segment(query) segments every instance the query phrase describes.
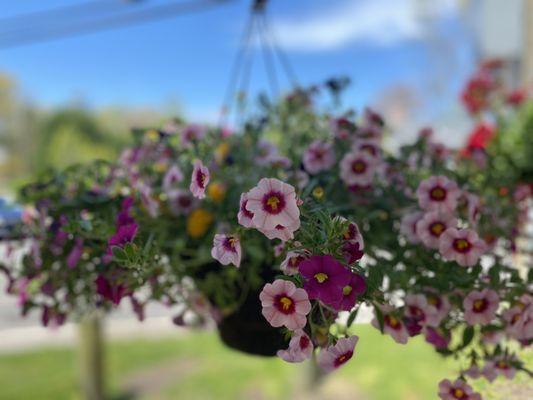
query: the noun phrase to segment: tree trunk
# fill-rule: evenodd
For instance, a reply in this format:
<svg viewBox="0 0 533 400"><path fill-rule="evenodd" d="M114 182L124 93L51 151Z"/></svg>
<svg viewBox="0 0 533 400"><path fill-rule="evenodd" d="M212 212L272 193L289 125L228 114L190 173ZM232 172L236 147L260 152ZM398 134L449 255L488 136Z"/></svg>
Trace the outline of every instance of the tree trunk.
<svg viewBox="0 0 533 400"><path fill-rule="evenodd" d="M84 317L79 324L79 354L80 380L83 400L104 400L104 391L105 387L104 378L104 346L102 328L102 316L95 312Z"/></svg>

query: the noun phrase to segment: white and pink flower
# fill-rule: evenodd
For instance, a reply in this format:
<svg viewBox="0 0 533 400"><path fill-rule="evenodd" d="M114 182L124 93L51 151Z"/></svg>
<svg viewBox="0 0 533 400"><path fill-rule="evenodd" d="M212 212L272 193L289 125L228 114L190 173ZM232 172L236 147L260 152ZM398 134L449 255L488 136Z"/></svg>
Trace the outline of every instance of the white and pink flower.
<svg viewBox="0 0 533 400"><path fill-rule="evenodd" d="M192 143L200 140L204 138L206 133L206 129L204 126L196 124L192 124L185 127L184 128L181 133L181 141L184 147L191 147Z"/></svg>
<svg viewBox="0 0 533 400"><path fill-rule="evenodd" d="M307 258L302 252L288 251L286 257L280 265L280 269L287 275L295 275L299 273L299 264Z"/></svg>
<svg viewBox="0 0 533 400"><path fill-rule="evenodd" d="M396 342L402 344L406 344L409 338L409 334L405 325L400 318L393 315L394 308L390 306L385 305L380 307L381 312L383 316L383 333L389 334ZM381 329L377 316L370 322L376 329L381 330Z"/></svg>
<svg viewBox="0 0 533 400"><path fill-rule="evenodd" d="M463 301L464 317L465 321L470 325L480 324L485 325L490 323L494 318L499 305L499 298L497 293L490 289L482 289L484 290L470 292Z"/></svg>
<svg viewBox="0 0 533 400"><path fill-rule="evenodd" d="M194 197L201 199L205 198L205 191L209 183L210 177L209 169L199 160L195 160L194 165L193 172L191 177L190 190Z"/></svg>
<svg viewBox="0 0 533 400"><path fill-rule="evenodd" d="M298 206L294 187L279 180L274 178L264 178L259 181L258 185L249 191L247 195L247 202L245 207L249 212L253 213L252 222L255 227L262 232L275 230L279 227L289 230L293 232L299 228L300 224L300 212Z"/></svg>
<svg viewBox="0 0 533 400"><path fill-rule="evenodd" d="M322 171L326 171L333 167L335 163L335 155L333 145L319 140L314 140L306 150L303 156L303 164L306 171L311 174L316 174Z"/></svg>
<svg viewBox="0 0 533 400"><path fill-rule="evenodd" d="M483 376L488 380L492 382L494 380L500 375L504 376L508 379L513 379L516 374L517 370L512 365L511 360L510 360L503 356L500 356L496 358L487 361L484 366L482 372Z"/></svg>
<svg viewBox="0 0 533 400"><path fill-rule="evenodd" d="M168 192L171 190L176 189L177 184L183 181L184 177L182 172L177 165L172 165L168 170L163 179L163 191Z"/></svg>
<svg viewBox="0 0 533 400"><path fill-rule="evenodd" d="M347 186L367 186L371 184L374 178L377 168L377 163L375 159L366 152L362 151L353 151L346 154L342 159L340 163L340 176L341 178Z"/></svg>
<svg viewBox="0 0 533 400"><path fill-rule="evenodd" d="M518 304L504 311L502 315L504 320L506 321L506 326L505 330L508 335L516 340L525 341L533 338L533 305L525 305L522 303Z"/></svg>
<svg viewBox="0 0 533 400"><path fill-rule="evenodd" d="M308 359L312 356L314 348L313 344L308 335L302 330L297 330L294 334L290 340L288 349L284 350L279 350L276 355L281 358L285 361L292 363L297 363L302 362Z"/></svg>
<svg viewBox="0 0 533 400"><path fill-rule="evenodd" d="M240 240L237 236L233 235L221 234L216 234L214 237L212 250L211 251L211 256L218 261L223 265L233 264L237 267L239 267L241 262L242 255L242 251L241 247Z"/></svg>
<svg viewBox="0 0 533 400"><path fill-rule="evenodd" d="M451 213L456 209L461 192L456 183L444 176L433 176L421 182L416 192L419 204L421 208L427 211L439 211L445 213Z"/></svg>
<svg viewBox="0 0 533 400"><path fill-rule="evenodd" d="M273 143L260 139L257 144L257 154L255 158L255 162L259 165L263 166L268 165L278 156L278 148Z"/></svg>
<svg viewBox="0 0 533 400"><path fill-rule="evenodd" d="M417 233L417 225L420 220L424 217L423 213L419 211L414 211L403 216L400 225L400 233L405 237L408 242L412 244L416 244L420 242L420 239Z"/></svg>
<svg viewBox="0 0 533 400"><path fill-rule="evenodd" d="M477 234L474 230L464 229L449 228L441 234L439 241L439 251L443 258L449 261L455 261L460 265L464 267L470 267L476 264L486 248L485 242L479 238Z"/></svg>
<svg viewBox="0 0 533 400"><path fill-rule="evenodd" d="M253 219L254 214L247 209L248 198L247 193L242 193L240 198L240 202L238 216L237 214L239 224L247 228L251 228L254 227L252 219Z"/></svg>
<svg viewBox="0 0 533 400"><path fill-rule="evenodd" d="M294 232L298 230L300 226L300 220L293 224L288 226L278 225L273 229L270 230L257 228L259 231L264 234L267 238L271 240L275 239L279 239L283 242L294 239Z"/></svg>
<svg viewBox="0 0 533 400"><path fill-rule="evenodd" d="M291 330L303 329L307 322L307 315L311 309L311 305L307 293L304 289L298 288L292 282L280 279L276 279L273 283L267 283L263 288L259 296L262 304L262 314L273 327L279 327L284 326Z"/></svg>
<svg viewBox="0 0 533 400"><path fill-rule="evenodd" d="M425 214L416 224L416 231L417 235L426 247L438 250L441 236L448 228L455 228L457 225L457 219L450 214L441 213L437 211L433 211Z"/></svg>
<svg viewBox="0 0 533 400"><path fill-rule="evenodd" d="M317 360L318 365L326 372L330 372L342 366L352 358L354 354L355 347L358 341L359 337L354 335L347 338L340 338L334 346L330 346L326 349L322 349L318 355Z"/></svg>
<svg viewBox="0 0 533 400"><path fill-rule="evenodd" d="M187 215L192 210L195 205L195 200L190 191L179 189L174 189L167 192L167 200L168 206L171 211L175 215Z"/></svg>
<svg viewBox="0 0 533 400"><path fill-rule="evenodd" d="M473 391L472 387L467 384L464 380L458 379L452 383L450 380L446 379L439 383L439 390L438 394L441 400L482 400L481 395Z"/></svg>

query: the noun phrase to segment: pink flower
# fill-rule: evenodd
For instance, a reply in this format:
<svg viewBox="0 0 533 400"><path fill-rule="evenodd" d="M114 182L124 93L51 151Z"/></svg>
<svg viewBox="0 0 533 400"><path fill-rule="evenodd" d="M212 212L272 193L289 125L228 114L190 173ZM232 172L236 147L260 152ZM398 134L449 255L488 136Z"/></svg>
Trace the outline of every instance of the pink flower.
<svg viewBox="0 0 533 400"><path fill-rule="evenodd" d="M307 293L304 289L298 288L292 282L280 279L276 279L273 283L269 283L265 285L259 296L263 307L262 314L273 327L279 327L284 326L291 330L295 330L304 328L307 322L306 315L311 311L311 305Z"/></svg>
<svg viewBox="0 0 533 400"><path fill-rule="evenodd" d="M248 194L246 193L242 193L240 199L240 203L238 215L237 214L239 224L247 228L251 228L254 227L252 219L253 219L254 214L247 209L248 198Z"/></svg>
<svg viewBox="0 0 533 400"><path fill-rule="evenodd" d="M416 224L416 232L421 241L429 248L438 249L441 235L449 228L455 228L457 225L457 219L450 214L446 214L433 211L425 214Z"/></svg>
<svg viewBox="0 0 533 400"><path fill-rule="evenodd" d="M427 342L433 345L437 349L446 349L450 343L451 339L450 335L446 335L436 329L432 327L427 327L425 330L425 337Z"/></svg>
<svg viewBox="0 0 533 400"><path fill-rule="evenodd" d="M357 296L363 294L366 290L366 283L364 277L356 274L352 274L350 282L342 288L342 296L338 302L331 306L337 310L350 311L354 307L357 300Z"/></svg>
<svg viewBox="0 0 533 400"><path fill-rule="evenodd" d="M360 151L353 151L346 154L340 162L340 176L347 186L367 186L372 183L377 167L376 160L366 152Z"/></svg>
<svg viewBox="0 0 533 400"><path fill-rule="evenodd" d="M315 255L301 262L299 266L300 274L305 278L304 288L307 292L310 299L318 299L326 304L334 306L343 300L343 288L350 285L352 273L343 265L330 255L323 255L321 256Z"/></svg>
<svg viewBox="0 0 533 400"><path fill-rule="evenodd" d="M167 200L168 206L171 212L175 215L187 215L194 208L195 204L195 200L189 191L184 190L180 189L174 189L167 192Z"/></svg>
<svg viewBox="0 0 533 400"><path fill-rule="evenodd" d="M378 140L374 139L367 139L363 140L356 140L351 148L355 151L360 151L365 152L374 158L378 158L380 156L381 150L380 144Z"/></svg>
<svg viewBox="0 0 533 400"><path fill-rule="evenodd" d="M83 238L79 237L77 237L75 241L75 243L66 259L66 263L69 268L75 268L81 258L82 254L83 254L84 244Z"/></svg>
<svg viewBox="0 0 533 400"><path fill-rule="evenodd" d="M206 133L206 128L200 125L192 124L185 127L181 133L181 140L182 144L186 147L190 147L193 142L203 139Z"/></svg>
<svg viewBox="0 0 533 400"><path fill-rule="evenodd" d="M233 264L237 267L239 267L241 261L242 253L240 241L238 237L234 235L216 234L214 237L212 250L211 251L211 256L218 261L223 265Z"/></svg>
<svg viewBox="0 0 533 400"><path fill-rule="evenodd" d="M310 144L303 156L303 164L306 171L311 174L316 174L322 171L326 171L333 167L335 163L335 153L332 144L323 142L319 140L316 140Z"/></svg>
<svg viewBox="0 0 533 400"><path fill-rule="evenodd" d="M299 219L297 222L293 224L288 226L278 225L272 230L267 230L258 228L258 230L271 240L274 239L279 239L285 242L294 238L294 232L299 229L300 225Z"/></svg>
<svg viewBox="0 0 533 400"><path fill-rule="evenodd" d="M383 315L383 333L391 335L394 340L398 343L402 344L406 344L408 340L409 336L408 332L403 322L398 318L392 315L393 308L389 306L381 306L380 308ZM381 330L379 322L376 316L371 322L372 326L373 326L377 329Z"/></svg>
<svg viewBox="0 0 533 400"><path fill-rule="evenodd" d="M481 202L479 197L473 194L469 193L465 193L466 202L467 202L468 219L470 224L475 226L479 219L480 215L481 206Z"/></svg>
<svg viewBox="0 0 533 400"><path fill-rule="evenodd" d="M443 400L482 400L480 393L474 393L472 388L464 381L458 378L453 384L450 380L446 379L439 383L439 389L438 396Z"/></svg>
<svg viewBox="0 0 533 400"><path fill-rule="evenodd" d="M492 382L494 380L500 375L504 376L508 379L513 379L516 374L516 369L512 365L510 361L503 356L500 356L492 360L488 360L485 364L483 368L482 372L486 379Z"/></svg>
<svg viewBox="0 0 533 400"><path fill-rule="evenodd" d="M321 350L318 356L317 361L318 365L326 372L330 372L338 368L343 365L353 357L355 347L358 341L359 337L354 335L347 338L340 338L335 345Z"/></svg>
<svg viewBox="0 0 533 400"><path fill-rule="evenodd" d="M419 204L421 208L428 211L453 212L456 208L461 193L456 183L444 176L433 176L421 182L416 192Z"/></svg>
<svg viewBox="0 0 533 400"><path fill-rule="evenodd" d="M505 331L511 337L517 340L528 340L533 338L533 305L519 304L508 309L503 312L503 318L507 324Z"/></svg>
<svg viewBox="0 0 533 400"><path fill-rule="evenodd" d="M338 118L333 118L329 120L330 129L335 137L343 140L347 139L350 135L356 131L356 125L352 122L346 118L342 117Z"/></svg>
<svg viewBox="0 0 533 400"><path fill-rule="evenodd" d="M488 289L482 289L484 290L470 292L463 301L464 315L465 321L470 325L480 324L485 325L491 322L494 318L499 305L499 297L495 291Z"/></svg>
<svg viewBox="0 0 533 400"><path fill-rule="evenodd" d="M278 155L278 150L276 146L272 143L262 139L258 141L257 150L258 154L255 158L255 162L260 166L269 165L273 159L275 159Z"/></svg>
<svg viewBox="0 0 533 400"><path fill-rule="evenodd" d="M200 160L195 160L194 165L193 172L191 177L190 190L194 197L201 199L205 198L205 191L210 179L210 174L208 168L204 166Z"/></svg>
<svg viewBox="0 0 533 400"><path fill-rule="evenodd" d="M283 262L281 263L280 268L286 275L295 275L299 273L299 267L300 263L306 259L306 257L303 253L294 251L289 251L286 256Z"/></svg>
<svg viewBox="0 0 533 400"><path fill-rule="evenodd" d="M412 244L420 243L420 239L417 233L417 225L419 221L424 217L424 213L417 211L404 215L402 218L400 226L400 233L405 236L406 240Z"/></svg>
<svg viewBox="0 0 533 400"><path fill-rule="evenodd" d="M176 184L181 182L184 179L183 174L180 169L177 165L173 165L173 166L169 168L163 179L163 188L165 192L167 192L175 188Z"/></svg>
<svg viewBox="0 0 533 400"><path fill-rule="evenodd" d="M447 316L451 309L451 306L447 298L443 296L440 296L436 293L430 293L432 292L426 294L426 296L428 307L428 311L426 317L426 324L435 327L439 326L443 319Z"/></svg>
<svg viewBox="0 0 533 400"><path fill-rule="evenodd" d="M257 229L264 231L271 231L277 228L279 225L286 228L297 230L300 225L300 212L297 205L296 196L294 187L274 178L264 178L259 181L258 185L249 191L247 195L248 200L246 206L247 210L253 213L252 222Z"/></svg>
<svg viewBox="0 0 533 400"><path fill-rule="evenodd" d="M314 347L308 335L302 330L297 330L294 334L290 340L288 349L284 350L280 350L277 352L277 356L288 362L293 363L297 363L302 362L311 357L313 353Z"/></svg>
<svg viewBox="0 0 533 400"><path fill-rule="evenodd" d="M483 240L479 239L477 234L475 231L468 229L462 229L448 228L441 236L439 242L439 250L444 259L451 261L455 261L460 265L464 267L470 267L476 264L478 260L485 250L486 246Z"/></svg>

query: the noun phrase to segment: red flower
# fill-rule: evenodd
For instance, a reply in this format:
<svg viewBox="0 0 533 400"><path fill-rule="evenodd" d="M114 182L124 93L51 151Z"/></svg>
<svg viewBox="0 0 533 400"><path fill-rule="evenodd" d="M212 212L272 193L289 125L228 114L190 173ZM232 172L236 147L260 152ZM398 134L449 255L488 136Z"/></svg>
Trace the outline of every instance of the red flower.
<svg viewBox="0 0 533 400"><path fill-rule="evenodd" d="M494 127L484 122L481 122L475 127L468 137L467 142L465 147L461 153L464 156L470 156L473 152L481 150L485 150L490 141L492 140L495 134Z"/></svg>
<svg viewBox="0 0 533 400"><path fill-rule="evenodd" d="M489 96L491 92L495 87L495 82L489 74L483 71L480 71L473 76L468 82L461 95L462 102L470 113L475 114L487 108L489 104Z"/></svg>

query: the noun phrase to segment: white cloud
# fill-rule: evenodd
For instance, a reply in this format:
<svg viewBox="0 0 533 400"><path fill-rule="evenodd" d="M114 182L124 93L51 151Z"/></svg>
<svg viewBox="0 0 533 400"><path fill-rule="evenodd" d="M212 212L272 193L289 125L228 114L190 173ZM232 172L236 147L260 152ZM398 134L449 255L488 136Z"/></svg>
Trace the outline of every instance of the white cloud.
<svg viewBox="0 0 533 400"><path fill-rule="evenodd" d="M274 26L277 38L283 47L290 50L305 51L324 51L337 49L358 41L370 42L374 45L389 45L405 40L422 38L424 29L423 20L447 13L454 9L455 2L451 0L431 0L427 2L420 0L350 0L337 3L333 9L321 10L307 17L303 17L277 20Z"/></svg>

